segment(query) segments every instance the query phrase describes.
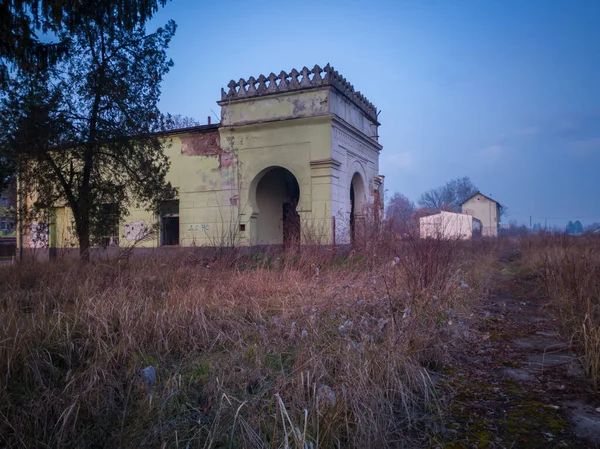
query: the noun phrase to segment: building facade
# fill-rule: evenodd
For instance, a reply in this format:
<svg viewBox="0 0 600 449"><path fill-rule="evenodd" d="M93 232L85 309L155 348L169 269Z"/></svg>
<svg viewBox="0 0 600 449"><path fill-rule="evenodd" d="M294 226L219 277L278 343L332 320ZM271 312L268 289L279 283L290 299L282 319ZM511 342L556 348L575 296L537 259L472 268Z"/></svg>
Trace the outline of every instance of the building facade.
<svg viewBox="0 0 600 449"><path fill-rule="evenodd" d="M466 200L461 205L463 213L470 215L481 221L483 227L482 232L483 236L492 237L497 237L500 225L501 205L491 198L479 192L478 192Z"/></svg>
<svg viewBox="0 0 600 449"><path fill-rule="evenodd" d="M327 65L323 70L318 66L285 72L231 81L218 102L221 108L221 123L171 131L163 133L164 149L171 163L168 179L178 192L177 200L164 204L157 217L142 208L129 210L122 218L116 206L107 205L107 228L106 242L108 246L167 246L278 245L292 243L306 243L315 238L325 244L350 242L356 226L369 206L382 207L383 177L379 173L379 154L377 109L331 66ZM33 223L29 228L28 245L35 245L34 241L44 241L42 233L48 233L46 245L52 248L71 248L75 243L68 207L54 207L49 224Z"/></svg>
<svg viewBox="0 0 600 449"><path fill-rule="evenodd" d="M482 236L482 223L476 218L470 215L445 211L441 211L435 214L419 218L420 232L420 238L432 238L446 240L464 240Z"/></svg>

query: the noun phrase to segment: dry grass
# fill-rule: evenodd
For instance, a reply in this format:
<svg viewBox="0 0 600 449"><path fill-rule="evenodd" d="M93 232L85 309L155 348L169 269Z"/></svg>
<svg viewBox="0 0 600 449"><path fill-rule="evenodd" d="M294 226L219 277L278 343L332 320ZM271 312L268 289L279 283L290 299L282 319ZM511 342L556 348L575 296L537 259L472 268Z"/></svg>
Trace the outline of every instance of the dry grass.
<svg viewBox="0 0 600 449"><path fill-rule="evenodd" d="M429 368L447 362L466 330L464 322L471 305L484 291L489 249L466 243L430 241L389 242L376 254L376 249L339 258L317 248L296 254L235 256L207 261L185 252L168 260L156 258L84 265L65 262L19 265L3 269L0 284L0 444L9 447L240 447L265 448L394 447L413 444L421 438L424 418L436 408ZM140 369L153 365L157 380L147 384L140 376Z"/></svg>
<svg viewBox="0 0 600 449"><path fill-rule="evenodd" d="M545 295L550 299L567 332L571 334L573 341L582 354L583 365L590 378L593 391L598 392L600 388L600 238L593 236L572 237L562 236L558 237L540 237L525 240L524 249L527 263L539 274Z"/></svg>

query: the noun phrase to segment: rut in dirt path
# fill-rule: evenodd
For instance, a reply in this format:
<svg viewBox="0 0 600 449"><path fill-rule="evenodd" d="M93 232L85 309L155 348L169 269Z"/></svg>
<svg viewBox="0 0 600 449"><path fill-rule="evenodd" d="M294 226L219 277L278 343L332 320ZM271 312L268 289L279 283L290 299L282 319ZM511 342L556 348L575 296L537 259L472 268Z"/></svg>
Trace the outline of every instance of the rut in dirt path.
<svg viewBox="0 0 600 449"><path fill-rule="evenodd" d="M447 431L443 441L435 444L442 447L499 447L524 448L581 447L600 448L600 398L591 394L588 381L577 357L558 333L558 322L540 300L520 297L503 289L494 295L483 305L481 322L479 329L484 338L467 349L465 356L454 366L447 369L440 386L451 393L444 416Z"/></svg>

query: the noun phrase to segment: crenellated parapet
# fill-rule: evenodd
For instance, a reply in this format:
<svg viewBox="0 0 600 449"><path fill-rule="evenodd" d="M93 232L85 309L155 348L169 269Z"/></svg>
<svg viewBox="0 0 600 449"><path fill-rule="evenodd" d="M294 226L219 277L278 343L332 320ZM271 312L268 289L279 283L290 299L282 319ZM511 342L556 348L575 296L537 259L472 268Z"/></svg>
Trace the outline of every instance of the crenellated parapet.
<svg viewBox="0 0 600 449"><path fill-rule="evenodd" d="M258 78L252 76L246 80L242 78L237 82L232 79L227 86L229 91L221 90L221 104L228 101L246 99L281 93L286 93L328 86L332 86L342 94L365 114L373 122L377 123L377 108L363 95L331 66L328 64L322 69L317 65L311 70L304 66L300 72L293 68L289 74L282 70L278 76L272 73L267 77L261 74Z"/></svg>

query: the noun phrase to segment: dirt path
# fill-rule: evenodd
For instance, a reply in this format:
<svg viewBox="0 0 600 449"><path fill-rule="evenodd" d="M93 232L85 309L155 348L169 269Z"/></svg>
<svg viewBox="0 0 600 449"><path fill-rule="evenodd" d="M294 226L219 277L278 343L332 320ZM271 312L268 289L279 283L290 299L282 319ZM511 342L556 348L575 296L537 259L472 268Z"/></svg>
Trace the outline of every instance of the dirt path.
<svg viewBox="0 0 600 449"><path fill-rule="evenodd" d="M558 323L549 310L543 307L542 301L531 298L531 287L521 281L509 283L505 274L498 293L492 296L478 313L481 317L479 329L483 338L468 349L463 359L453 366L446 369L440 382L441 388L449 393L445 407L443 436L433 443L433 447L472 447L545 448L561 447L578 448L600 448L600 397L591 395L586 377L577 357L569 349L569 345L558 335Z"/></svg>

